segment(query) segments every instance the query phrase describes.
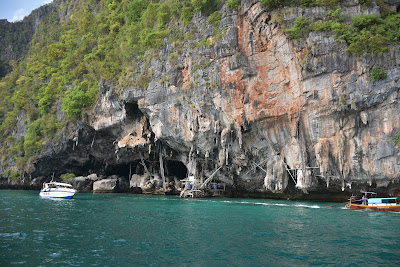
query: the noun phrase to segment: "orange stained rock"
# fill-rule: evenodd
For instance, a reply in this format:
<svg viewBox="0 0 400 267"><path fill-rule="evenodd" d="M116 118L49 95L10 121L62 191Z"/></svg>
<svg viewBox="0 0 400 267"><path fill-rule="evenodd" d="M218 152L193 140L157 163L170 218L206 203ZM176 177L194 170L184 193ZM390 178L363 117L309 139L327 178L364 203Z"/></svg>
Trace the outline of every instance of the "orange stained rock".
<svg viewBox="0 0 400 267"><path fill-rule="evenodd" d="M128 147L133 148L137 146L143 146L149 143L147 140L142 137L134 136L133 136L129 134L128 135L124 137L118 142L118 146L119 148Z"/></svg>
<svg viewBox="0 0 400 267"><path fill-rule="evenodd" d="M175 123L175 119L176 120L179 113L179 109L173 106L173 107L170 108L170 117L169 115L170 122L170 126L173 127Z"/></svg>
<svg viewBox="0 0 400 267"><path fill-rule="evenodd" d="M184 88L188 88L189 84L192 82L191 77L191 61L189 57L188 56L187 61L183 69L182 70L183 82L181 88L186 89Z"/></svg>

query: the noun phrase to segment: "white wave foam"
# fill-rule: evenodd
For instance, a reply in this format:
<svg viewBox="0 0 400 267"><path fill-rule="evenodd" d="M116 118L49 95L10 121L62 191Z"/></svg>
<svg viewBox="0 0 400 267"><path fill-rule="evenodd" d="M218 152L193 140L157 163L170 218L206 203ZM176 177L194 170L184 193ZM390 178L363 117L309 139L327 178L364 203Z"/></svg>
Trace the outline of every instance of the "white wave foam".
<svg viewBox="0 0 400 267"><path fill-rule="evenodd" d="M254 205L273 206L290 207L307 208L318 209L322 207L317 205L295 204L277 203L275 203L257 202L245 201L225 200L219 200L201 199L203 200L198 199L198 201L207 202L218 202L238 204Z"/></svg>
<svg viewBox="0 0 400 267"><path fill-rule="evenodd" d="M320 206L316 205L297 204L291 205L293 204L276 203L270 203L256 202L258 203L253 203L257 205L272 206L290 207L308 208L311 208L316 209L321 208Z"/></svg>

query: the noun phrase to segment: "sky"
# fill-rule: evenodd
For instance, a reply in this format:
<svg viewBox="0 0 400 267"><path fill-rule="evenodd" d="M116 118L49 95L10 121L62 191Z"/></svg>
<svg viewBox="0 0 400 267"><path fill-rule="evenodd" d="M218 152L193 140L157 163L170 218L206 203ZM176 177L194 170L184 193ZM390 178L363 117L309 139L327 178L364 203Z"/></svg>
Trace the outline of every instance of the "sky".
<svg viewBox="0 0 400 267"><path fill-rule="evenodd" d="M45 4L52 2L54 0L0 0L0 19L6 19L10 22L20 21L21 20L26 16L30 14L33 10Z"/></svg>

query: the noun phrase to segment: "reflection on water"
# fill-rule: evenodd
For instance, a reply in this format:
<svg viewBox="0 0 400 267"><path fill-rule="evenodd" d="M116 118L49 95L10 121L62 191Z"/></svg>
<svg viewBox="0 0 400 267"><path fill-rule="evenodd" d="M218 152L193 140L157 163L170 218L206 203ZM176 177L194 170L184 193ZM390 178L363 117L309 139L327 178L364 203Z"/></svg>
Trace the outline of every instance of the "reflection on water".
<svg viewBox="0 0 400 267"><path fill-rule="evenodd" d="M399 214L364 211L359 212L345 209L340 206L324 209L330 203L245 199L183 199L173 196L149 196L121 194L77 194L74 199L68 200L40 199L37 192L27 191L12 191L2 190L0 194L0 246L2 254L0 258L0 266L18 265L41 266L45 265L76 266L98 265L103 266L162 265L185 266L189 265L204 266L246 266L341 265L358 265L362 262L378 266L395 266L399 264L398 249L400 243Z"/></svg>

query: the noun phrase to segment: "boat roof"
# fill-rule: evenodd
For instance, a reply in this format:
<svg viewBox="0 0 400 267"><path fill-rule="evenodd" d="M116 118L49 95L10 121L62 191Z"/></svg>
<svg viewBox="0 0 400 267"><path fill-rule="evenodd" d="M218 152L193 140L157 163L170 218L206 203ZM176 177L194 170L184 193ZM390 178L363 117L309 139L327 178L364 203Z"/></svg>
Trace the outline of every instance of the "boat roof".
<svg viewBox="0 0 400 267"><path fill-rule="evenodd" d="M386 201L393 200L400 200L400 197L389 197L387 198L374 198L368 199L368 203L370 204L385 203L389 203Z"/></svg>
<svg viewBox="0 0 400 267"><path fill-rule="evenodd" d="M400 197L388 197L384 198L374 198L372 199L377 199L381 200L386 199L400 199Z"/></svg>
<svg viewBox="0 0 400 267"><path fill-rule="evenodd" d="M60 186L71 187L72 187L72 185L67 183L55 182L49 182L45 184L52 184Z"/></svg>
<svg viewBox="0 0 400 267"><path fill-rule="evenodd" d="M366 194L372 194L376 195L378 193L373 192L363 191L361 191L361 193Z"/></svg>

